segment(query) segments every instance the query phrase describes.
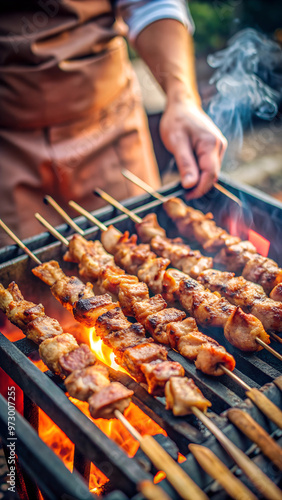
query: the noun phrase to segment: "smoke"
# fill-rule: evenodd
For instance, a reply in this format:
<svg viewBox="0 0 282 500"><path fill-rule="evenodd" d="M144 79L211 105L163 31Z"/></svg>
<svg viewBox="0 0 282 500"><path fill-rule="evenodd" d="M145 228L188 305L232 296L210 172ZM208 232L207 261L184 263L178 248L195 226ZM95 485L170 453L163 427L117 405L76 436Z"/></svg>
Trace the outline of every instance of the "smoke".
<svg viewBox="0 0 282 500"><path fill-rule="evenodd" d="M232 145L234 150L241 150L244 129L250 127L254 116L264 120L271 120L277 115L279 103L282 99L282 52L279 45L262 34L253 29L248 28L239 32L228 41L227 48L207 57L208 64L216 70L209 84L215 84L217 92L210 102L207 111L209 115L222 131Z"/></svg>

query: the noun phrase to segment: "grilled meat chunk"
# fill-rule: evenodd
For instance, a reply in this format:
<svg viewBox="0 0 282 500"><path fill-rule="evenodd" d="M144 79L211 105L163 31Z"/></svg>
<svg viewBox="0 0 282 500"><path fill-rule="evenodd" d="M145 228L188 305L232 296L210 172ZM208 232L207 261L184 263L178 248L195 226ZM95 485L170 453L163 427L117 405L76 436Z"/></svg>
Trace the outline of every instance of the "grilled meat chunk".
<svg viewBox="0 0 282 500"><path fill-rule="evenodd" d="M183 320L186 316L185 312L174 308L169 308L157 312L147 317L144 324L146 329L152 336L155 340L163 344L169 344L169 338L167 330L169 323Z"/></svg>
<svg viewBox="0 0 282 500"><path fill-rule="evenodd" d="M257 252L256 249L252 243L248 241L240 241L233 245L227 246L221 249L219 253L214 257L214 262L218 264L222 267L232 272L241 273L243 268L248 261L252 259Z"/></svg>
<svg viewBox="0 0 282 500"><path fill-rule="evenodd" d="M125 349L125 351L117 355L117 359L119 364L125 368L137 381L142 382L146 381L144 375L141 370L141 365L145 363L151 363L152 361L159 360L163 361L167 359L167 351L164 346L159 345L152 343L148 341L148 342L136 345L136 346Z"/></svg>
<svg viewBox="0 0 282 500"><path fill-rule="evenodd" d="M258 254L254 254L251 260L247 262L242 272L243 277L250 281L260 284L264 289L268 295L274 287L279 283L282 282L282 270L272 259L266 258Z"/></svg>
<svg viewBox="0 0 282 500"><path fill-rule="evenodd" d="M256 337L268 344L270 343L269 335L265 331L260 321L255 317L253 315L244 313L241 308L238 307L233 310L226 323L224 330L224 334L227 340L234 346L243 351L258 351L262 349L262 346L256 342Z"/></svg>
<svg viewBox="0 0 282 500"><path fill-rule="evenodd" d="M106 291L115 295L118 295L121 286L126 284L131 285L137 284L140 282L136 276L125 274L125 271L116 266L115 268L109 266L104 269L100 269L100 277L98 281L98 284L101 291Z"/></svg>
<svg viewBox="0 0 282 500"><path fill-rule="evenodd" d="M29 322L25 329L25 333L28 339L31 340L37 344L39 344L45 340L52 338L63 333L63 329L56 319L51 318L45 315L44 316L40 316L33 320Z"/></svg>
<svg viewBox="0 0 282 500"><path fill-rule="evenodd" d="M139 279L147 284L153 293L157 294L162 293L163 285L163 279L165 271L169 264L169 260L161 257L157 258L154 256L146 261L139 269L137 274Z"/></svg>
<svg viewBox="0 0 282 500"><path fill-rule="evenodd" d="M188 245L184 244L181 238L172 239L157 237L152 238L151 244L151 248L157 255L170 260L172 266L174 266L185 273L190 275L192 278L196 278L203 270L211 268L213 265L213 259L210 257L205 257L197 250L193 251Z"/></svg>
<svg viewBox="0 0 282 500"><path fill-rule="evenodd" d="M123 352L126 348L134 346L141 343L147 343L154 340L145 338L145 330L143 326L138 323L134 323L130 327L120 330L113 330L106 334L101 335L104 343L112 348L114 353Z"/></svg>
<svg viewBox="0 0 282 500"><path fill-rule="evenodd" d="M107 265L114 266L114 257L106 252L99 240L93 241L88 241L79 234L75 234L70 241L68 250L63 259L67 261L79 263L79 274L85 278L95 281L99 278L101 268L107 266Z"/></svg>
<svg viewBox="0 0 282 500"><path fill-rule="evenodd" d="M190 315L196 319L197 323L205 327L207 325L211 326L224 327L228 319L234 308L227 300L221 297L215 292L213 293L207 290L195 280L187 278L181 281L179 287L179 300L184 309L188 311Z"/></svg>
<svg viewBox="0 0 282 500"><path fill-rule="evenodd" d="M282 302L282 283L280 283L274 287L270 294L270 298L278 302Z"/></svg>
<svg viewBox="0 0 282 500"><path fill-rule="evenodd" d="M158 223L157 217L155 213L149 213L144 217L140 223L136 223L135 225L138 235L140 239L143 243L150 243L152 239L157 236L161 238L166 238L166 232Z"/></svg>
<svg viewBox="0 0 282 500"><path fill-rule="evenodd" d="M97 392L101 390L102 388L111 385L108 376L108 372L106 368L99 364L97 365L95 364L82 369L78 369L74 371L66 378L65 383L66 389L70 396L83 401L87 401L92 394Z"/></svg>
<svg viewBox="0 0 282 500"><path fill-rule="evenodd" d="M100 418L108 419L115 418L115 410L122 412L128 407L131 401L131 396L135 393L128 389L118 382L113 382L106 387L102 388L100 391L95 393L88 399L90 415L95 419Z"/></svg>
<svg viewBox="0 0 282 500"><path fill-rule="evenodd" d="M141 365L141 369L144 374L145 375L149 393L156 396L163 396L164 394L165 385L171 377L184 377L185 372L183 367L177 362L167 361L157 361L150 363L145 363Z"/></svg>
<svg viewBox="0 0 282 500"><path fill-rule="evenodd" d="M223 272L215 270L205 270L198 278L199 282L212 291L217 291L225 297L233 304L241 307L244 311L252 314L258 318L262 323L265 329L282 331L282 303L276 302L268 297L265 293L263 287L257 284L248 281L241 276L236 278L233 273Z"/></svg>
<svg viewBox="0 0 282 500"><path fill-rule="evenodd" d="M112 300L109 294L103 294L105 295L93 296L86 299L82 299L78 300L72 310L74 316L76 320L82 323L89 328L95 326L98 318L112 309L116 308L117 304L112 302Z"/></svg>
<svg viewBox="0 0 282 500"><path fill-rule="evenodd" d="M124 282L119 286L118 299L121 306L125 315L134 316L134 309L133 307L135 303L142 303L145 301L149 300L149 293L147 285L144 283L139 282L135 284L128 283Z"/></svg>
<svg viewBox="0 0 282 500"><path fill-rule="evenodd" d="M40 265L32 269L33 274L41 279L42 281L51 286L51 292L60 303L71 312L73 307L78 300L82 298L88 298L93 296L93 285L90 283L84 284L76 276L69 277L65 275L59 265L57 261L51 261Z"/></svg>
<svg viewBox="0 0 282 500"><path fill-rule="evenodd" d="M176 269L169 269L165 271L163 279L163 296L165 300L169 303L173 303L176 301L174 300L179 300L179 289L180 283L183 279L187 278L186 274Z"/></svg>
<svg viewBox="0 0 282 500"><path fill-rule="evenodd" d="M192 413L191 409L193 406L199 409L204 412L212 405L203 395L192 379L176 377L171 377L169 381L167 382L165 387L166 403L166 408L171 410L175 416L183 416Z"/></svg>
<svg viewBox="0 0 282 500"><path fill-rule="evenodd" d="M201 244L207 251L212 252L222 247L234 244L240 241L240 238L234 237L228 234L224 229L217 227L212 214L210 213L205 214L188 206L179 198L171 198L163 204L163 206L166 212L175 222L180 233L189 239L195 240Z"/></svg>
<svg viewBox="0 0 282 500"><path fill-rule="evenodd" d="M57 374L62 374L63 370L60 364L60 358L64 355L77 348L78 346L77 342L73 336L67 333L64 333L53 338L49 338L41 343L39 349L40 356L44 362L50 370Z"/></svg>
<svg viewBox="0 0 282 500"><path fill-rule="evenodd" d="M168 306L165 301L160 294L159 294L147 299L140 302L135 302L133 305L133 309L134 315L138 322L144 324L147 317L164 309Z"/></svg>
<svg viewBox="0 0 282 500"><path fill-rule="evenodd" d="M119 331L130 327L131 323L127 320L122 311L121 308L116 306L116 307L101 315L97 318L96 325L96 330L99 336L103 338L105 334L110 333L114 331Z"/></svg>
<svg viewBox="0 0 282 500"><path fill-rule="evenodd" d="M173 322L168 325L168 332L169 340L171 347L178 350L183 356L190 360L195 360L197 357L202 345L207 343L216 345L217 347L218 343L213 339L205 335L199 331L196 322L194 318L189 317L184 320L180 322Z"/></svg>
<svg viewBox="0 0 282 500"><path fill-rule="evenodd" d="M15 282L12 282L6 290L1 284L0 287L0 307L7 316L10 322L14 324L20 328L25 332L28 323L34 320L39 317L44 317L44 308L42 304L37 305L24 299L18 287Z"/></svg>
<svg viewBox="0 0 282 500"><path fill-rule="evenodd" d="M212 343L207 342L203 344L199 350L195 364L196 368L209 375L218 376L224 374L223 366L229 370L233 371L235 367L235 362L234 357L230 354L226 352L225 348L219 345Z"/></svg>
<svg viewBox="0 0 282 500"><path fill-rule="evenodd" d="M90 349L88 345L84 344L80 344L77 348L67 353L62 355L59 359L59 363L61 368L61 372L66 376L75 371L76 370L81 370L85 368L94 364L96 360L94 353Z"/></svg>
<svg viewBox="0 0 282 500"><path fill-rule="evenodd" d="M110 225L107 229L107 231L102 232L101 236L101 240L102 244L106 250L108 252L113 255L115 254L117 245L121 237L121 232L112 225Z"/></svg>

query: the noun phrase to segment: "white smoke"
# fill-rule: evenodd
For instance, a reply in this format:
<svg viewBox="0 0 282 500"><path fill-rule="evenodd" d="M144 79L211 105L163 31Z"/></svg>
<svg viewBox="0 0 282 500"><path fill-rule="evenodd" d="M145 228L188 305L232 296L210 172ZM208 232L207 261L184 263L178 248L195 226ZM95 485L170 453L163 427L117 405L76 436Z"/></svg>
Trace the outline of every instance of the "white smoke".
<svg viewBox="0 0 282 500"><path fill-rule="evenodd" d="M250 127L254 116L267 120L271 120L277 115L279 103L282 99L282 52L279 45L262 34L253 29L248 28L239 32L228 41L227 48L207 57L208 64L216 70L209 84L215 84L217 92L210 102L207 111L209 115L227 138L238 150L242 144L244 129Z"/></svg>

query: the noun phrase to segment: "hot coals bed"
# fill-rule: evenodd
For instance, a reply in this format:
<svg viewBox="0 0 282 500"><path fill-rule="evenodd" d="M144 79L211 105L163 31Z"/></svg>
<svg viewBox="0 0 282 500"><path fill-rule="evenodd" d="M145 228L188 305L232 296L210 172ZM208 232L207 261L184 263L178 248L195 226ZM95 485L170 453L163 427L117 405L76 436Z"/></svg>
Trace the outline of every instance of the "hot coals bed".
<svg viewBox="0 0 282 500"><path fill-rule="evenodd" d="M46 498L90 498L98 493L109 499L140 498L136 488L142 479L160 481L163 477L149 462L136 443L118 421L90 420L84 404L66 397L61 379L49 372L38 357L37 347L30 341L20 336L16 328L9 325L1 315L3 325L0 340L0 353L2 373L2 392L8 401L1 399L0 428L6 456L11 458L12 448L9 444L15 443L16 461L15 478L21 498L39 498L38 487ZM89 343L94 350L100 349L100 358L109 366L111 381L118 381L134 391L133 401L125 415L140 432L154 434L156 438L181 466L212 499L223 499L228 497L198 465L188 449L190 443L203 444L213 451L231 469L235 465L215 439L193 416L176 418L164 408L163 401L153 397L126 373L117 370L112 354L96 339L93 332L74 324L72 316L61 307L51 295L48 288L32 275L31 270L34 265L15 245L0 251L0 281L5 287L14 279L28 300L43 303L47 314L56 317L67 331L71 330L79 340ZM243 210L217 190L192 204L196 209L213 212L217 224L244 239L255 238L259 245L270 245L269 256L282 265L280 246L282 230L282 205L256 192L228 182L223 176L220 182L243 201ZM188 377L192 377L204 394L212 403L212 420L275 482L281 485L281 475L276 467L239 431L228 420L224 412L235 405L246 410L280 445L282 441L280 430L246 399L244 390L227 376L212 378L195 369L194 364L186 360L178 353L170 349L167 357L182 364ZM281 409L282 401L279 379L282 373L280 361L264 350L254 354L245 354L228 344L221 331L213 329L212 334L236 359L236 374L251 387L261 387L266 396ZM42 262L56 259L68 274L77 274L76 267L63 261L64 248L46 232L26 242ZM161 203L145 195L126 201L126 206L135 211L142 217L152 211L156 212L161 226L166 228L168 236L177 236L174 224L167 217ZM122 231L134 232L134 223L111 207L107 207L94 213L106 225L112 223ZM100 233L82 217L75 220L85 232L88 239L97 239ZM7 428L7 415L13 415L16 407L24 416L17 415L15 423L15 436L9 435ZM163 195L185 196L179 185L161 189ZM173 499L179 498L165 479L160 483ZM58 228L67 238L72 232L65 224ZM252 489L250 484L236 467L236 474ZM281 353L281 344L272 342L273 347ZM64 464L55 456L54 451L63 459ZM34 429L39 432L40 439Z"/></svg>

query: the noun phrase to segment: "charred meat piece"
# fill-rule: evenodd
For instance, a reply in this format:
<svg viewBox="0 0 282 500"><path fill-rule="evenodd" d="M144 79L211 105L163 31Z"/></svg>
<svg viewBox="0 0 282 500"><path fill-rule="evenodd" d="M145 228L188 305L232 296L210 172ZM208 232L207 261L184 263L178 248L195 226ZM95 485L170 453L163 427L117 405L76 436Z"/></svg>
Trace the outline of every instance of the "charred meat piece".
<svg viewBox="0 0 282 500"><path fill-rule="evenodd" d="M94 393L98 392L104 387L110 385L107 369L101 370L101 366L92 365L82 369L73 371L65 380L65 384L67 391L71 397L73 397L82 401L87 401L90 396Z"/></svg>
<svg viewBox="0 0 282 500"><path fill-rule="evenodd" d="M164 346L158 345L154 343L147 342L145 343L139 344L133 347L128 348L117 356L118 363L126 369L138 382L145 381L144 375L141 370L141 365L145 363L150 363L153 361L159 360L163 361L167 359L167 351Z"/></svg>
<svg viewBox="0 0 282 500"><path fill-rule="evenodd" d="M96 327L97 334L103 338L105 335L114 331L119 331L130 327L131 323L127 320L122 311L120 307L116 307L101 315L97 318Z"/></svg>
<svg viewBox="0 0 282 500"><path fill-rule="evenodd" d="M165 271L163 279L163 296L165 300L169 303L173 303L176 301L174 300L179 300L179 288L180 284L183 279L187 278L186 274L176 269L169 269Z"/></svg>
<svg viewBox="0 0 282 500"><path fill-rule="evenodd" d="M215 292L213 293L207 290L196 281L188 278L189 279L184 279L180 282L179 291L179 300L184 309L188 311L191 316L193 316L200 325L205 326L209 325L223 327L228 319L234 308L228 301L220 296Z"/></svg>
<svg viewBox="0 0 282 500"><path fill-rule="evenodd" d="M130 327L120 330L112 331L106 334L103 334L103 342L107 345L111 347L116 354L120 351L124 351L126 348L134 346L141 343L147 343L153 340L145 338L145 330L143 326L138 323L134 323Z"/></svg>
<svg viewBox="0 0 282 500"><path fill-rule="evenodd" d="M64 355L77 348L78 346L77 342L73 336L67 333L64 333L53 338L48 339L44 341L40 344L39 351L40 356L44 362L50 370L57 374L62 374L63 370L60 364L60 358Z"/></svg>
<svg viewBox="0 0 282 500"><path fill-rule="evenodd" d="M141 369L144 374L145 375L149 393L155 396L164 396L164 391L165 385L171 377L184 377L185 372L183 367L177 362L167 361L157 361L150 363L145 363L141 365Z"/></svg>
<svg viewBox="0 0 282 500"><path fill-rule="evenodd" d="M113 255L115 254L117 245L121 237L121 232L112 225L110 225L107 229L107 231L102 232L101 237L101 241L106 251Z"/></svg>
<svg viewBox="0 0 282 500"><path fill-rule="evenodd" d="M166 384L165 388L166 404L166 408L171 410L175 416L183 416L192 413L191 409L193 406L199 409L204 412L212 405L203 395L192 379L176 377L171 377L169 381Z"/></svg>
<svg viewBox="0 0 282 500"><path fill-rule="evenodd" d="M120 304L122 308L125 315L134 316L134 310L133 305L134 307L135 302L142 303L145 301L149 300L149 293L148 288L146 284L140 282L132 284L127 282L123 282L119 287L118 298Z"/></svg>
<svg viewBox="0 0 282 500"><path fill-rule="evenodd" d="M179 351L181 355L185 357L190 360L195 360L197 357L202 345L207 343L216 345L217 347L218 343L213 339L205 335L199 331L196 322L194 318L187 318L181 322L171 323L168 326L168 332L170 345L175 349Z"/></svg>
<svg viewBox="0 0 282 500"><path fill-rule="evenodd" d="M12 282L6 290L1 284L0 287L0 306L1 310L5 313L10 321L14 324L20 328L25 332L25 330L29 322L39 317L44 317L44 308L42 304L37 305L24 299L18 287L15 282Z"/></svg>
<svg viewBox="0 0 282 500"><path fill-rule="evenodd" d="M280 283L274 287L270 294L270 298L278 302L282 302L282 283Z"/></svg>
<svg viewBox="0 0 282 500"><path fill-rule="evenodd" d="M282 331L282 304L271 299L266 295L262 286L251 282L242 277L235 277L233 273L223 272L215 270L205 270L198 278L199 282L212 291L217 291L228 299L228 301L237 306L240 306L245 312L250 313L257 317L262 323L265 329Z"/></svg>
<svg viewBox="0 0 282 500"><path fill-rule="evenodd" d="M93 241L88 241L79 234L75 234L70 241L68 250L63 259L67 261L79 263L79 274L85 278L97 281L102 267L109 265L114 266L114 257L106 252L99 240Z"/></svg>
<svg viewBox="0 0 282 500"><path fill-rule="evenodd" d="M161 343L165 344L169 344L169 338L167 330L167 326L172 322L180 321L184 319L186 315L185 312L174 308L168 308L151 315L146 318L144 325L146 329L152 336L155 340Z"/></svg>
<svg viewBox="0 0 282 500"><path fill-rule="evenodd" d="M250 314L244 313L241 308L236 307L229 317L224 328L224 334L227 340L234 346L243 351L258 351L262 349L262 346L256 342L256 337L260 338L263 341L268 344L270 343L269 335L265 331L262 324L259 319Z"/></svg>
<svg viewBox="0 0 282 500"><path fill-rule="evenodd" d="M167 307L167 305L165 301L160 294L159 294L152 297L139 302L134 303L133 308L134 315L139 323L144 324L147 317L159 311L161 311Z"/></svg>
<svg viewBox="0 0 282 500"><path fill-rule="evenodd" d="M63 333L63 330L57 320L44 315L45 316L40 316L33 320L29 322L25 329L25 333L28 339L38 344L49 338L54 338L54 337Z"/></svg>
<svg viewBox="0 0 282 500"><path fill-rule="evenodd" d="M149 213L144 217L140 223L136 223L135 226L139 237L142 242L146 243L150 243L152 239L157 236L161 238L166 238L166 233L164 229L159 226L158 222L157 217L155 213Z"/></svg>
<svg viewBox="0 0 282 500"><path fill-rule="evenodd" d="M104 314L110 310L116 308L117 304L112 302L112 300L109 294L105 294L103 295L95 296L85 299L81 299L77 301L72 311L74 316L76 320L82 323L89 328L95 326L97 321L98 317Z"/></svg>
<svg viewBox="0 0 282 500"><path fill-rule="evenodd" d="M219 345L212 343L207 342L203 344L199 350L195 364L196 368L209 375L218 376L224 374L223 366L229 370L233 371L235 367L235 362L234 357L230 354L226 352L225 348Z"/></svg>
<svg viewBox="0 0 282 500"><path fill-rule="evenodd" d="M138 279L136 276L125 274L125 271L116 266L114 267L109 266L103 269L100 269L100 276L98 282L99 287L101 291L106 291L115 295L118 295L121 284L138 284Z"/></svg>
<svg viewBox="0 0 282 500"><path fill-rule="evenodd" d="M115 410L118 410L123 413L124 411L129 405L131 401L131 396L135 393L128 389L118 382L113 382L106 387L102 388L100 391L95 393L88 399L90 415L95 419L99 418L108 419L115 418Z"/></svg>
<svg viewBox="0 0 282 500"><path fill-rule="evenodd" d="M261 285L264 289L268 295L274 287L279 283L282 282L282 270L272 259L266 258L258 254L254 254L251 260L247 262L242 272L242 274L247 280L252 281Z"/></svg>
<svg viewBox="0 0 282 500"><path fill-rule="evenodd" d="M166 212L175 222L180 233L189 239L198 241L207 251L212 252L224 246L228 246L240 241L241 238L233 237L227 233L224 229L217 227L212 214L210 213L205 214L186 205L183 201L178 198L171 198L163 204L163 206Z"/></svg>
<svg viewBox="0 0 282 500"><path fill-rule="evenodd" d="M163 285L163 279L165 271L169 264L169 260L161 257L157 258L154 256L146 261L139 269L138 273L138 277L140 280L145 282L154 294L162 293Z"/></svg>
<svg viewBox="0 0 282 500"><path fill-rule="evenodd" d="M93 296L93 287L91 283L83 284L76 276L69 277L65 275L59 265L56 261L51 261L40 265L32 269L33 274L41 279L42 281L51 286L51 291L57 300L66 308L71 311L73 306L79 299L91 297Z"/></svg>
<svg viewBox="0 0 282 500"><path fill-rule="evenodd" d="M156 255L152 253L150 249L150 245L144 244L137 245L137 236L135 235L129 236L128 232L125 232L121 238L118 244L114 254L116 263L126 270L126 272L133 274L137 274L138 269L151 257L152 259Z"/></svg>
<svg viewBox="0 0 282 500"><path fill-rule="evenodd" d="M159 256L169 259L172 266L174 266L185 273L190 275L192 278L196 278L203 270L211 268L213 265L213 259L210 257L205 257L197 250L193 251L188 245L184 244L182 238L171 239L158 237L153 238L151 242L151 249Z"/></svg>
<svg viewBox="0 0 282 500"><path fill-rule="evenodd" d="M77 348L67 353L62 355L59 359L59 363L61 368L61 372L66 376L75 371L76 370L81 370L89 366L94 364L96 360L94 353L90 349L88 345L84 344L80 344Z"/></svg>
<svg viewBox="0 0 282 500"><path fill-rule="evenodd" d="M241 273L243 268L248 261L248 260L252 259L257 252L256 249L252 243L248 241L241 241L237 243L223 248L222 248L218 254L214 258L214 262L218 264L222 267L232 272Z"/></svg>

